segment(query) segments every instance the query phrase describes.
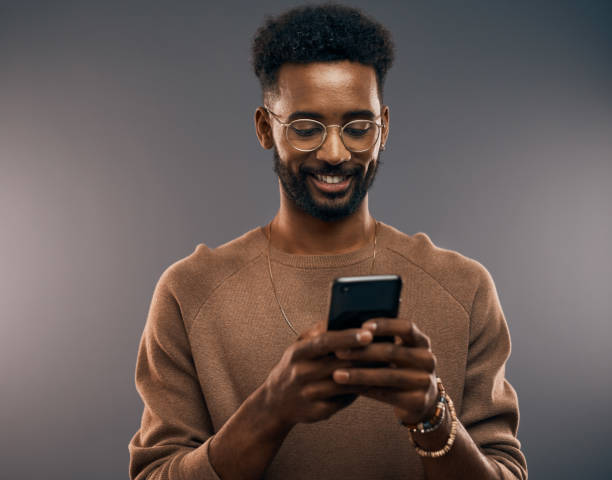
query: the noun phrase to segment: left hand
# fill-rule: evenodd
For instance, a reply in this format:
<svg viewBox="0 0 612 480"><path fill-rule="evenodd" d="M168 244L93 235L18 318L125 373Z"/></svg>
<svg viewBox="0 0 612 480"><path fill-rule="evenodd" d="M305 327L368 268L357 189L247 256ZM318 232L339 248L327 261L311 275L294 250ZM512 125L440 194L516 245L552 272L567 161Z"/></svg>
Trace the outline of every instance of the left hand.
<svg viewBox="0 0 612 480"><path fill-rule="evenodd" d="M371 330L374 336L395 335L395 343L385 342L371 343L364 347L335 352L338 358L362 361L375 361L388 362L390 367L372 368L344 368L333 371L333 378L337 383L372 386L360 394L394 406L395 415L409 425L428 420L433 416L439 394L436 379L436 358L432 352L429 338L411 321L399 319L377 318L363 323L362 327Z"/></svg>

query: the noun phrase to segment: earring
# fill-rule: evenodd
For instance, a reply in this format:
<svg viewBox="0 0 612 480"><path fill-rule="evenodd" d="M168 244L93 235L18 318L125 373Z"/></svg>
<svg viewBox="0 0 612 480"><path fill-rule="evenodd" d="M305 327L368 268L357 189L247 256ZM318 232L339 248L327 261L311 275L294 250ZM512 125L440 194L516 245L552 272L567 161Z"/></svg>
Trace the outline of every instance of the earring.
<svg viewBox="0 0 612 480"><path fill-rule="evenodd" d="M381 150L383 150L384 152L385 148L385 144L382 144L381 146Z"/></svg>

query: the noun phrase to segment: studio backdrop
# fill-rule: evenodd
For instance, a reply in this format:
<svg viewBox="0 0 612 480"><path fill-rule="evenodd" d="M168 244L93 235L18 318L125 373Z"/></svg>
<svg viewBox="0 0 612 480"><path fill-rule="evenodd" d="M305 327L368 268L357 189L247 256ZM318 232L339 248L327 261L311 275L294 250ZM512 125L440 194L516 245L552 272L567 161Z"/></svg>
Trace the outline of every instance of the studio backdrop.
<svg viewBox="0 0 612 480"><path fill-rule="evenodd" d="M271 220L278 206L279 193L270 151L261 150L254 133L253 112L261 103L260 89L249 62L251 38L264 19L298 3L283 1L110 1L0 2L0 384L0 477L8 479L128 479L128 442L139 426L143 407L134 385L136 354L155 284L166 266L191 253L199 242L213 248ZM506 375L518 394L521 415L519 433L532 479L612 479L609 459L612 340L612 3L605 1L479 1L352 1L392 30L398 54L387 80L384 102L390 106L391 132L369 200L372 215L406 233L426 232L437 246L455 250L484 264L494 279L513 342Z"/></svg>

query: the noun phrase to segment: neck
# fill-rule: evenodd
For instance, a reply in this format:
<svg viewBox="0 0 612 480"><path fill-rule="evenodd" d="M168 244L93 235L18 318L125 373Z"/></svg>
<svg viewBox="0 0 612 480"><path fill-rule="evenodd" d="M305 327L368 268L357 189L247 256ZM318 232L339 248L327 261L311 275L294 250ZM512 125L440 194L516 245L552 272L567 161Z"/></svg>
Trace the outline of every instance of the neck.
<svg viewBox="0 0 612 480"><path fill-rule="evenodd" d="M335 221L327 222L309 215L293 205L281 196L281 205L271 224L272 233L271 244L275 248L289 253L310 255L325 254L340 254L360 249L373 244L375 231L375 219L369 214L367 194L358 210L348 217Z"/></svg>

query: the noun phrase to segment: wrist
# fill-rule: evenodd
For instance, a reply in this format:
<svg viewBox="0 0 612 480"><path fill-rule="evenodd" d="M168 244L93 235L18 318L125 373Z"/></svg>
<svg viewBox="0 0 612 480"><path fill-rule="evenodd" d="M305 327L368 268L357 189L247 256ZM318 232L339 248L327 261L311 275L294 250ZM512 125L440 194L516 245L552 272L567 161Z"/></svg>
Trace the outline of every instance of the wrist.
<svg viewBox="0 0 612 480"><path fill-rule="evenodd" d="M269 396L264 383L247 398L246 402L248 403L254 419L255 425L263 438L284 438L289 432L293 428L294 424L284 419L278 415L279 409L273 408L269 401Z"/></svg>
<svg viewBox="0 0 612 480"><path fill-rule="evenodd" d="M436 394L434 398L436 399L432 405L424 414L419 422L415 424L407 424L401 419L399 423L406 427L413 433L427 433L432 432L439 428L444 419L446 411L446 392L439 376L436 381Z"/></svg>
<svg viewBox="0 0 612 480"><path fill-rule="evenodd" d="M290 430L290 426L278 420L264 404L262 392L259 388L248 396L238 409L223 425L210 442L208 450L208 456L210 464L220 478L238 478L243 479L262 478L265 470L273 459Z"/></svg>
<svg viewBox="0 0 612 480"><path fill-rule="evenodd" d="M424 413L419 423L424 423L434 418L436 415L438 409L438 405L440 400L440 392L438 389L435 398L437 399L432 403L431 407Z"/></svg>
<svg viewBox="0 0 612 480"><path fill-rule="evenodd" d="M417 445L426 450L435 450L444 445L450 434L451 426L451 419L447 408L445 410L444 415L438 427L433 431L424 433L417 431L410 431L410 435Z"/></svg>
<svg viewBox="0 0 612 480"><path fill-rule="evenodd" d="M419 456L430 458L438 458L447 454L451 449L455 441L459 425L459 423L453 403L451 398L447 396L443 386L441 386L442 395L445 397L446 408L444 410L443 416L438 426L428 431L416 431L410 430L410 440Z"/></svg>

